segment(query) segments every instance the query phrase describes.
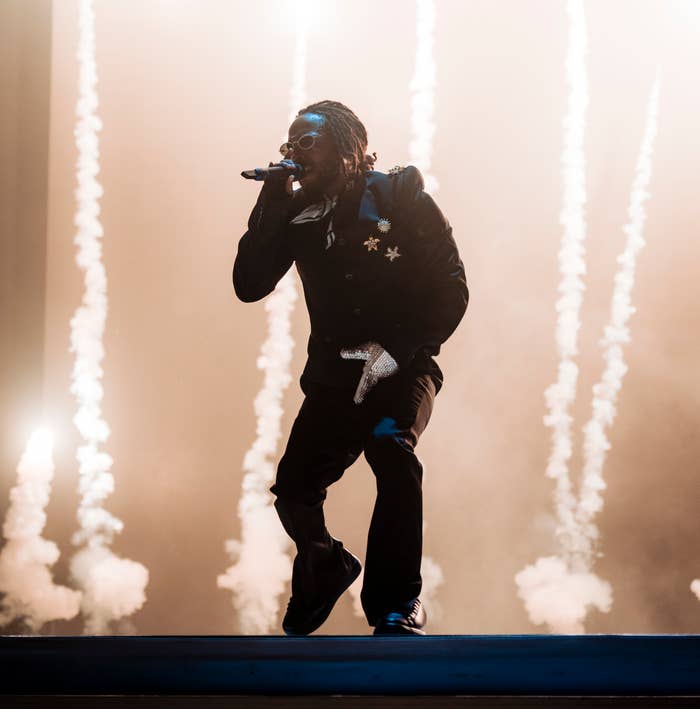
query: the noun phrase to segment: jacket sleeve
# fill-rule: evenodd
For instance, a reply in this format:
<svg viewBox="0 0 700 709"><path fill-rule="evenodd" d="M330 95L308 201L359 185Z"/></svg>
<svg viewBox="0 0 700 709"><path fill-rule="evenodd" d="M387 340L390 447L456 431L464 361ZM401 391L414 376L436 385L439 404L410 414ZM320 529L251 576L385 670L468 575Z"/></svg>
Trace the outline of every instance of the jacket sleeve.
<svg viewBox="0 0 700 709"><path fill-rule="evenodd" d="M408 303L408 308L400 328L393 331L380 342L402 368L407 366L419 350L424 349L431 355L438 354L442 343L446 341L454 331L466 312L469 296L464 267L459 255L450 225L430 195L425 192L422 175L416 167L409 166L393 177L393 199L397 214L410 231L420 265L420 278Z"/></svg>
<svg viewBox="0 0 700 709"><path fill-rule="evenodd" d="M248 229L239 242L232 275L234 289L238 298L245 302L253 302L261 299L270 293L292 265L294 259L288 244L286 229L289 222L293 199L291 195L275 196L264 184L248 221Z"/></svg>

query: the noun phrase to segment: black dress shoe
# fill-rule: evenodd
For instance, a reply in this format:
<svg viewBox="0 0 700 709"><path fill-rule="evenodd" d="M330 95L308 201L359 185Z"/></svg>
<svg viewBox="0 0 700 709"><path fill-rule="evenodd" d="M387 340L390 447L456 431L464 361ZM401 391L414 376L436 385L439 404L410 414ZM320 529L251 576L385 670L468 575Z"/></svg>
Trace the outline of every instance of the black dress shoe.
<svg viewBox="0 0 700 709"><path fill-rule="evenodd" d="M334 580L325 596L309 604L304 603L303 599L299 599L293 595L289 600L282 626L286 635L307 635L315 631L326 621L338 599L360 574L362 568L360 560L346 549L342 549L347 564L340 575Z"/></svg>
<svg viewBox="0 0 700 709"><path fill-rule="evenodd" d="M394 611L388 613L383 616L375 628L373 635L425 635L425 632L420 629L424 626L427 620L427 614L419 598L416 598Z"/></svg>

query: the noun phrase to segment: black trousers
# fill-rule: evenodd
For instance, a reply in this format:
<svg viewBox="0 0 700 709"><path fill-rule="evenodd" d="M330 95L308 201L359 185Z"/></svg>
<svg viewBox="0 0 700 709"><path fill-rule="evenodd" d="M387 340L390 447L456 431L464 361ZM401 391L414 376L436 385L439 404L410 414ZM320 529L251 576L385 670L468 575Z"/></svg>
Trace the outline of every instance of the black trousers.
<svg viewBox="0 0 700 709"><path fill-rule="evenodd" d="M339 566L347 563L342 554L343 543L329 535L322 510L328 489L363 452L376 478L377 494L368 535L361 602L369 624L376 625L382 615L418 596L421 590L422 525L422 465L413 451L430 418L437 388L429 374L417 374L406 370L380 381L359 406L352 401L354 390L337 389L309 383L303 385L305 398L292 428L285 452L278 466L275 484L269 489L276 497L274 504L285 530L296 544L297 552L293 565L292 594L307 603L324 597L324 584L337 577Z"/></svg>

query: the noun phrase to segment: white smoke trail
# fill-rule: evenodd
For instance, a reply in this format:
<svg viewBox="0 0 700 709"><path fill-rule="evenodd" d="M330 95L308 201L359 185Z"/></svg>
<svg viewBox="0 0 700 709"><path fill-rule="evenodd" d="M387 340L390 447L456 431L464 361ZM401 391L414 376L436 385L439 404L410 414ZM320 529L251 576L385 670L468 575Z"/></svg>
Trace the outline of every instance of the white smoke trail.
<svg viewBox="0 0 700 709"><path fill-rule="evenodd" d="M348 589L352 599L352 607L354 615L361 618L364 617L364 613L361 602L361 591L364 579L364 568L358 577Z"/></svg>
<svg viewBox="0 0 700 709"><path fill-rule="evenodd" d="M3 535L6 542L0 554L0 593L5 595L0 603L0 627L20 618L31 631L38 631L45 623L53 620L73 618L80 611L81 593L53 583L50 568L59 558L60 553L55 543L41 537L46 521L45 508L49 501L54 470L53 455L53 437L47 429L37 429L30 437L17 469L18 479L10 494L10 503L3 527Z"/></svg>
<svg viewBox="0 0 700 709"><path fill-rule="evenodd" d="M695 594L699 601L700 601L700 578L696 579L691 582L690 587L691 591Z"/></svg>
<svg viewBox="0 0 700 709"><path fill-rule="evenodd" d="M627 322L636 309L631 306L631 294L634 282L636 258L645 243L642 234L646 215L644 205L649 196L649 187L652 169L651 159L654 140L656 134L659 98L659 80L658 75L648 101L644 134L637 161L628 210L629 222L622 228L627 237L624 251L617 259L620 266L614 280L610 322L605 329L601 344L606 365L600 381L593 388L592 416L584 428L584 464L581 488L576 515L582 542L577 552L589 567L593 561L595 541L598 537L598 528L593 522L594 516L602 509L603 501L600 493L606 486L602 474L606 455L610 445L604 430L612 424L616 415L616 402L623 378L628 368L624 360L622 346L631 340Z"/></svg>
<svg viewBox="0 0 700 709"><path fill-rule="evenodd" d="M574 359L578 352L577 338L580 327L580 311L585 286L580 276L587 271L584 260L586 231L584 207L586 201L584 140L585 116L588 100L586 62L587 34L582 0L569 0L566 5L569 18L569 45L566 65L567 83L569 87L568 110L564 125L564 145L562 159L562 174L564 186L563 208L559 219L564 229L559 256L559 264L562 277L558 287L560 297L556 305L558 314L556 338L560 359L557 382L546 390L545 396L548 412L544 420L545 425L552 428L552 448L545 475L556 480L555 503L559 525L557 533L566 552L572 549L578 536L574 515L576 502L571 489L568 462L572 452L570 408L575 399L578 369Z"/></svg>
<svg viewBox="0 0 700 709"><path fill-rule="evenodd" d="M594 606L605 613L612 605L612 591L609 585L590 571L594 561L594 546L598 537L598 530L592 519L602 508L603 502L600 492L606 487L602 474L606 454L610 447L604 429L614 421L616 400L627 368L622 355L622 344L630 340L627 323L634 310L630 303L637 254L644 244L642 233L645 218L644 203L649 196L648 191L651 174L651 157L657 122L659 93L659 81L657 77L648 102L645 131L638 157L628 212L631 221L623 228L627 238L623 253L617 258L620 268L615 277L611 308L611 322L606 328L601 343L606 366L601 379L593 388L592 418L584 428L584 468L578 502L574 510L575 522L571 525L572 535L563 537L565 560L554 557L542 558L516 576L520 596L524 599L530 618L536 623L546 623L558 632L583 632L583 623L588 607Z"/></svg>
<svg viewBox="0 0 700 709"><path fill-rule="evenodd" d="M426 611L430 618L431 622L439 621L443 616L442 606L437 599L438 589L445 582L445 578L442 568L438 562L429 556L424 556L422 560L421 570L422 584L421 599Z"/></svg>
<svg viewBox="0 0 700 709"><path fill-rule="evenodd" d="M71 351L75 353L71 390L79 405L74 421L85 443L76 451L79 464L81 501L78 512L80 530L72 536L75 546L86 545L71 559L71 573L83 590L82 607L88 633L102 633L108 630L110 622L137 611L144 604L148 573L143 565L116 557L108 548L115 534L122 530L124 524L101 506L114 488L114 479L110 471L113 459L98 447L108 439L110 430L101 413L102 383L103 336L107 312L106 275L101 259L103 230L99 218L100 209L98 201L104 192L96 178L99 171L99 151L98 132L103 126L96 112L98 105L95 48L94 12L91 0L81 0L79 20L80 26L78 57L80 72L75 135L78 152L75 226L79 229L74 240L79 249L75 260L83 272L85 288L82 303L71 320Z"/></svg>
<svg viewBox="0 0 700 709"><path fill-rule="evenodd" d="M290 269L264 303L268 316L268 333L256 366L264 372L264 384L254 403L257 420L257 438L245 456L243 466L245 473L238 510L241 526L241 540L232 539L225 541L225 548L234 563L222 574L217 577L217 586L233 591L232 602L237 613L242 634L269 634L275 626L280 607L279 598L284 592L292 570L292 561L288 553L291 542L279 520L268 489L274 478L274 463L281 434L282 397L291 380L290 365L294 342L291 332L291 314L298 296L295 276ZM305 87L309 9L308 2L296 5L296 38L290 99L289 123L295 119L297 111L305 104Z"/></svg>
<svg viewBox="0 0 700 709"><path fill-rule="evenodd" d="M291 85L290 90L290 111L288 115L289 123L293 122L299 110L306 104L306 73L308 42L308 20L313 8L308 0L303 0L295 5L296 28L295 33L295 45ZM285 134L284 139L288 139Z"/></svg>
<svg viewBox="0 0 700 709"><path fill-rule="evenodd" d="M610 585L593 574L579 552L588 544L576 520L577 500L573 492L568 463L572 453L571 416L569 412L576 396L578 368L574 360L579 351L577 342L584 285L581 276L587 272L584 259L586 231L584 207L586 201L584 135L588 98L586 60L587 42L586 22L582 0L568 0L569 39L566 63L566 78L569 89L567 112L564 122L564 143L562 156L563 204L560 220L564 230L559 255L561 278L558 288L556 340L560 359L557 381L544 392L548 411L543 423L552 429L552 447L545 475L555 480L554 500L558 523L556 534L559 540L561 557L544 557L515 576L518 591L534 624L546 623L555 633L583 633L583 622L589 607L593 606L606 613L613 602Z"/></svg>
<svg viewBox="0 0 700 709"><path fill-rule="evenodd" d="M610 585L589 570L572 570L563 559L556 556L540 557L534 565L529 565L515 576L519 597L525 602L525 606L531 621L535 624L547 624L553 632L567 634L580 634L584 632L583 622L590 607L595 607L602 612L609 612L612 602L612 591Z"/></svg>
<svg viewBox="0 0 700 709"><path fill-rule="evenodd" d="M601 344L606 365L601 380L593 388L592 417L584 428L584 466L578 500L574 497L566 463L571 453L571 418L566 411L575 397L576 371L571 360L576 353L575 335L579 327L578 314L583 284L572 279L577 288L559 290L576 307L559 342L562 362L570 366L569 386L547 390L551 411L546 423L555 427L554 451L546 473L557 480L557 509L560 525L558 530L563 558L551 557L542 558L515 576L520 595L533 622L546 623L557 632L584 632L583 624L588 608L593 606L606 613L612 605L612 588L591 572L599 532L593 520L604 504L600 493L606 486L602 475L605 458L610 445L604 430L614 422L616 401L626 369L621 346L630 339L627 323L634 310L630 303L637 255L645 243L642 237L645 214L644 206L651 175L651 158L658 114L659 80L657 75L647 106L645 131L638 157L628 212L631 221L623 228L627 238L623 253L617 259L620 267L615 277L611 308L611 322L605 329ZM582 9L579 3L569 2L570 18L574 23ZM581 197L579 204L583 205L585 195L575 182L576 191ZM585 43L571 41L570 52L574 46L585 47ZM575 65L570 54L567 66L570 72ZM586 272L582 257L578 265L581 273ZM559 398L563 390L567 395Z"/></svg>
<svg viewBox="0 0 700 709"><path fill-rule="evenodd" d="M245 472L238 512L241 523L241 540L226 540L225 547L234 563L217 580L217 586L233 591L233 604L239 614L240 631L244 634L269 634L274 627L279 607L279 596L283 593L292 568L292 562L287 553L291 541L281 525L268 490L274 476L274 460L281 434L282 396L291 379L289 368L294 343L290 331L290 315L297 297L294 281L287 274L268 298L265 305L268 315L268 335L257 364L264 372L264 385L253 403L257 419L257 438L245 456L243 466Z"/></svg>
<svg viewBox="0 0 700 709"><path fill-rule="evenodd" d="M434 113L434 95L436 83L436 69L434 55L435 13L436 15L434 0L416 0L416 49L414 74L410 84L411 98L411 139L409 148L410 164L415 165L423 174L426 191L432 194L439 190L439 184L435 176L430 173L432 163L433 141L435 132Z"/></svg>

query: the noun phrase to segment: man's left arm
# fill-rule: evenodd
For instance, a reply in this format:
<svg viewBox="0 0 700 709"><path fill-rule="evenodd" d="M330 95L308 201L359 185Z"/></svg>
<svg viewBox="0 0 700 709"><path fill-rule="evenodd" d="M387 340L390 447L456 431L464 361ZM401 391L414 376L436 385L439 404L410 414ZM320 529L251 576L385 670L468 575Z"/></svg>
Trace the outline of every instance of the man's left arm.
<svg viewBox="0 0 700 709"><path fill-rule="evenodd" d="M417 291L407 288L407 292L413 292L406 320L401 326L381 335L377 341L342 350L340 355L345 359L360 359L365 363L354 398L355 403L361 404L367 393L379 380L393 375L400 369L408 367L419 350L426 349L429 354L437 354L441 346L452 334L466 312L469 296L464 267L459 255L450 225L430 195L424 191L423 179L417 168L410 166L393 177L394 202L402 212L402 223L410 225L415 248L413 256L419 287Z"/></svg>
<svg viewBox="0 0 700 709"><path fill-rule="evenodd" d="M452 232L452 228L430 195L424 191L422 176L417 168L409 166L393 177L395 202L402 215L401 221L410 227L416 247L414 257L421 284L420 291L412 304L412 309L398 329L382 336L380 343L392 356L401 368L407 367L418 351L424 348L436 355L441 345L450 337L466 312L469 296L465 272Z"/></svg>

